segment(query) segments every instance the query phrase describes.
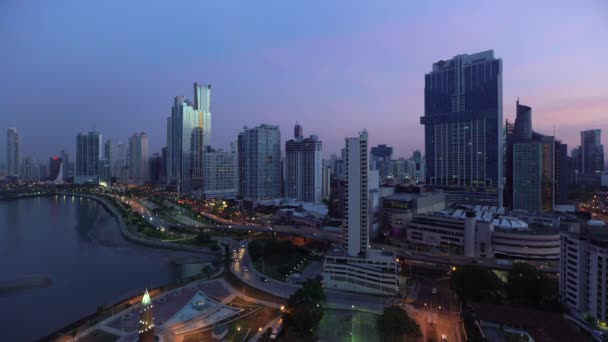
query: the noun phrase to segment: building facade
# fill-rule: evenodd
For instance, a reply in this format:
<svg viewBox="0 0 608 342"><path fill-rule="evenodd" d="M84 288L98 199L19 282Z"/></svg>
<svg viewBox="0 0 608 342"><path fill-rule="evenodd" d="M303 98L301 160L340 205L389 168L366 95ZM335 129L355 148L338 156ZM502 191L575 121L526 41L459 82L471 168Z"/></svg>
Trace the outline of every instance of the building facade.
<svg viewBox="0 0 608 342"><path fill-rule="evenodd" d="M129 139L129 161L128 166L130 183L143 184L149 180L149 163L148 138L146 133L143 132L139 133L134 133Z"/></svg>
<svg viewBox="0 0 608 342"><path fill-rule="evenodd" d="M98 184L100 173L100 161L102 157L102 137L100 133L96 132L90 132L86 133L80 133L77 137L76 156L75 175L74 184Z"/></svg>
<svg viewBox="0 0 608 342"><path fill-rule="evenodd" d="M462 203L492 205L502 206L503 152L502 134L503 130L502 95L502 60L494 57L493 50L469 55L459 55L447 61L442 60L433 64L433 70L425 76L425 115L420 119L425 128L426 181L428 185L444 189L447 193L447 198L450 203Z"/></svg>
<svg viewBox="0 0 608 342"><path fill-rule="evenodd" d="M7 131L7 161L6 159L7 175L9 177L16 178L20 178L21 156L21 142L20 135L16 128L9 128Z"/></svg>
<svg viewBox="0 0 608 342"><path fill-rule="evenodd" d="M366 130L363 130L358 137L346 138L346 175L345 218L343 226L344 228L348 247L347 250L349 256L354 257L365 255L369 245L369 216L370 214L368 196L368 174L369 170L368 157L368 135Z"/></svg>
<svg viewBox="0 0 608 342"><path fill-rule="evenodd" d="M181 96L175 97L171 115L167 120L167 159L166 172L167 184L174 186L180 194L187 194L199 187L202 187L202 156L206 147L210 144L211 124L210 99L211 95L211 85L201 86L194 83L194 103Z"/></svg>
<svg viewBox="0 0 608 342"><path fill-rule="evenodd" d="M246 128L239 134L237 143L238 155L238 193L243 199L255 201L269 199L273 199L281 197L281 147L280 131L278 126L263 124L254 128Z"/></svg>
<svg viewBox="0 0 608 342"><path fill-rule="evenodd" d="M601 143L601 129L585 130L581 132L581 144L580 157L581 167L578 171L583 174L593 174L604 170L604 155L603 146Z"/></svg>
<svg viewBox="0 0 608 342"><path fill-rule="evenodd" d="M370 156L371 160L371 166L373 170L378 170L380 179L382 181L389 177L390 173L390 162L392 158L393 148L383 144L371 148Z"/></svg>
<svg viewBox="0 0 608 342"><path fill-rule="evenodd" d="M561 245L559 288L561 302L567 306L571 314L581 319L592 317L597 323L605 326L608 322L608 236L601 229L595 230L588 227L585 231L578 233L572 233L562 234Z"/></svg>
<svg viewBox="0 0 608 342"><path fill-rule="evenodd" d="M236 199L238 190L237 163L237 156L236 151L229 152L221 150L212 150L210 149L203 154L203 178L204 182L202 196L205 199Z"/></svg>
<svg viewBox="0 0 608 342"><path fill-rule="evenodd" d="M56 156L49 158L49 180L53 182L58 181L58 176L62 181L63 179L63 163L61 157Z"/></svg>
<svg viewBox="0 0 608 342"><path fill-rule="evenodd" d="M302 126L296 124L294 131L297 135L292 139L287 141L285 145L285 197L294 199L305 202L309 202L317 204L321 203L322 197L322 143L316 135L312 135L307 138L302 138L303 131Z"/></svg>

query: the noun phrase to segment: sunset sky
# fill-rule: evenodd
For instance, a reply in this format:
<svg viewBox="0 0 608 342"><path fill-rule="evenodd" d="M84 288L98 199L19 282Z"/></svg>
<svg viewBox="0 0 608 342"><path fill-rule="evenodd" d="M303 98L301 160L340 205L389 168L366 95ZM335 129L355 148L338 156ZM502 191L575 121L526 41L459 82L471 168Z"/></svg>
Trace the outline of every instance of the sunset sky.
<svg viewBox="0 0 608 342"><path fill-rule="evenodd" d="M299 121L306 135L317 134L324 142L324 156L339 152L346 138L367 127L371 145L382 143L395 147L396 156L409 157L414 149L423 149L423 128L418 121L423 112L424 74L430 71L433 62L466 53L474 53L491 49L503 60L503 97L505 118L513 119L516 98L533 108L533 128L550 135L553 131L572 148L580 143L579 130L601 127L603 144L608 145L608 1L283 1L86 1L80 0L62 1L1 0L0 5L0 160L5 161L6 128L17 127L22 134L22 154L44 160L63 148L74 154L76 133L96 129L106 138L125 142L136 130L149 133L150 153L157 152L166 144L165 123L175 95L191 96L194 81L212 84L212 145L227 148L243 127L264 123L280 125L283 140L292 136L294 122Z"/></svg>

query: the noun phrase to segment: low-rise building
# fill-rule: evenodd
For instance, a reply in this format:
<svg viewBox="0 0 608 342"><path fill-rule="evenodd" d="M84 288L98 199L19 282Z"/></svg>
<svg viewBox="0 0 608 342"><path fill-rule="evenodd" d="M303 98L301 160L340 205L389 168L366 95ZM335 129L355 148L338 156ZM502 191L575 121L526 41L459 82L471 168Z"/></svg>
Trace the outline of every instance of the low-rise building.
<svg viewBox="0 0 608 342"><path fill-rule="evenodd" d="M353 292L374 294L381 295L397 295L400 291L400 282L399 278L400 270L400 265L396 260L395 252L373 249L367 249L367 257L352 257L342 251L336 251L326 256L323 268L323 283L326 288Z"/></svg>
<svg viewBox="0 0 608 342"><path fill-rule="evenodd" d="M404 235L408 224L415 214L426 214L431 213L445 209L445 194L441 192L407 192L405 193L398 193L382 198L381 203L381 223L384 232L389 232L393 236L400 236Z"/></svg>

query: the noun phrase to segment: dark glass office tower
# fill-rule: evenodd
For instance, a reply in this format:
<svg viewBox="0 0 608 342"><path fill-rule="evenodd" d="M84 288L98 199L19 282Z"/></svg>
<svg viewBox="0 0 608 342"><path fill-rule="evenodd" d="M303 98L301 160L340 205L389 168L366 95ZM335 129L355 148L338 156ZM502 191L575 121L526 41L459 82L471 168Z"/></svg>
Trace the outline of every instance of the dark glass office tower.
<svg viewBox="0 0 608 342"><path fill-rule="evenodd" d="M593 174L602 171L604 168L604 157L603 146L601 143L601 129L585 130L581 132L581 149L580 153L581 165L581 169L579 169L579 173L586 174Z"/></svg>
<svg viewBox="0 0 608 342"><path fill-rule="evenodd" d="M444 189L447 193L447 202L502 206L503 150L502 80L502 60L494 57L493 50L469 55L459 55L447 61L441 60L433 64L433 70L425 76L425 115L420 119L425 128L426 183L430 186Z"/></svg>

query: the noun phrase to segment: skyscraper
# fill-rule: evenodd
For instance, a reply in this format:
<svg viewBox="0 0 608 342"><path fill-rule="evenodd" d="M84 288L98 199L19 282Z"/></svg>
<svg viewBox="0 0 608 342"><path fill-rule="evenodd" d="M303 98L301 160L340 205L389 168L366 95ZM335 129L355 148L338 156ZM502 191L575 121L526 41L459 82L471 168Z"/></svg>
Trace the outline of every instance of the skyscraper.
<svg viewBox="0 0 608 342"><path fill-rule="evenodd" d="M447 202L492 205L502 205L502 168L503 161L502 126L502 60L494 58L493 50L469 55L459 55L447 61L441 60L433 64L433 70L425 76L425 113L420 122L425 126L426 183L432 187L443 188L447 193Z"/></svg>
<svg viewBox="0 0 608 342"><path fill-rule="evenodd" d="M211 122L210 104L211 90L211 85L201 86L194 83L194 104L182 96L175 97L171 115L167 120L167 183L175 186L180 194L191 193L193 184L191 179L195 179L194 186L202 186L202 156L206 147L210 144Z"/></svg>
<svg viewBox="0 0 608 342"><path fill-rule="evenodd" d="M516 106L516 119L512 130L507 137L507 159L507 188L506 193L512 196L507 202L511 205L513 209L518 209L537 212L544 211L552 211L555 204L555 140L553 136L547 136L534 132L532 128L532 108L521 104L518 99Z"/></svg>
<svg viewBox="0 0 608 342"><path fill-rule="evenodd" d="M7 131L7 176L10 177L19 178L20 174L21 158L21 143L20 136L16 128L9 128Z"/></svg>
<svg viewBox="0 0 608 342"><path fill-rule="evenodd" d="M368 156L368 131L364 130L356 137L346 138L344 158L346 166L346 172L345 217L343 227L346 233L346 250L339 248L333 249L327 253L323 266L323 285L328 288L347 291L388 295L393 295L399 292L399 277L400 267L396 260L395 253L391 251L379 250L369 248L369 235L370 223L373 219L371 209L370 193L377 185L377 171L369 171ZM375 172L376 185L370 185L367 181L373 182Z"/></svg>
<svg viewBox="0 0 608 342"><path fill-rule="evenodd" d="M148 140L146 133L143 132L139 133L134 133L129 140L129 177L132 182L139 184L145 183L149 179Z"/></svg>
<svg viewBox="0 0 608 342"><path fill-rule="evenodd" d="M566 204L568 203L568 187L570 174L571 172L567 153L568 149L567 144L560 142L562 141L555 140L554 145L554 161L555 165L554 170L554 201L555 205Z"/></svg>
<svg viewBox="0 0 608 342"><path fill-rule="evenodd" d="M114 155L113 176L117 178L120 183L126 183L128 178L128 170L127 151L127 147L125 143L119 142L116 146Z"/></svg>
<svg viewBox="0 0 608 342"><path fill-rule="evenodd" d="M63 180L66 181L71 176L70 174L69 155L67 151L63 150L61 150L60 157L62 161L63 173Z"/></svg>
<svg viewBox="0 0 608 342"><path fill-rule="evenodd" d="M379 176L381 180L386 179L389 175L389 170L390 160L392 159L393 149L392 147L382 144L371 148L371 162L372 168L379 171Z"/></svg>
<svg viewBox="0 0 608 342"><path fill-rule="evenodd" d="M216 198L221 199L236 199L238 189L237 182L237 155L236 151L213 150L209 148L203 155L203 198L208 199Z"/></svg>
<svg viewBox="0 0 608 342"><path fill-rule="evenodd" d="M578 171L583 174L593 174L604 170L604 155L603 146L601 143L601 129L585 130L581 132L581 169Z"/></svg>
<svg viewBox="0 0 608 342"><path fill-rule="evenodd" d="M367 131L363 130L358 137L346 138L346 158L345 158L347 177L346 176L345 222L344 227L348 244L348 256L355 257L361 255L365 255L369 244L369 239L368 235L369 225L368 178L369 167L368 162L368 152L367 148L368 136Z"/></svg>
<svg viewBox="0 0 608 342"><path fill-rule="evenodd" d="M49 163L49 180L53 182L58 181L58 180L59 175L62 181L63 179L63 163L61 157L55 156L50 158Z"/></svg>
<svg viewBox="0 0 608 342"><path fill-rule="evenodd" d="M245 127L238 137L238 173L239 181L238 185L239 195L245 199L255 201L259 200L280 198L281 194L281 167L280 134L279 127L265 124L252 128Z"/></svg>
<svg viewBox="0 0 608 342"><path fill-rule="evenodd" d="M302 126L296 124L294 131L294 139L288 140L285 147L285 197L297 199L299 201L309 202L317 204L321 202L322 198L322 179L321 175L322 161L322 143L315 134L307 138L303 138L303 133Z"/></svg>
<svg viewBox="0 0 608 342"><path fill-rule="evenodd" d="M96 184L99 182L100 170L100 160L102 156L102 137L100 133L97 132L79 133L77 139L76 153L75 184L84 184L89 183Z"/></svg>
<svg viewBox="0 0 608 342"><path fill-rule="evenodd" d="M100 161L100 179L107 184L109 184L111 180L112 172L112 165L111 163L113 154L112 147L112 143L111 139L107 139L103 146L103 156Z"/></svg>

